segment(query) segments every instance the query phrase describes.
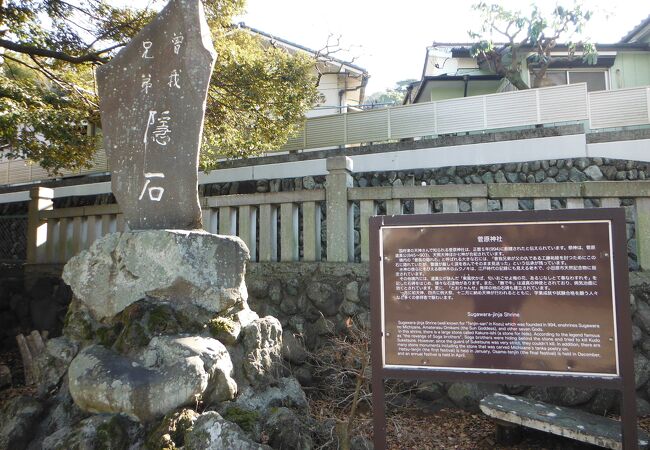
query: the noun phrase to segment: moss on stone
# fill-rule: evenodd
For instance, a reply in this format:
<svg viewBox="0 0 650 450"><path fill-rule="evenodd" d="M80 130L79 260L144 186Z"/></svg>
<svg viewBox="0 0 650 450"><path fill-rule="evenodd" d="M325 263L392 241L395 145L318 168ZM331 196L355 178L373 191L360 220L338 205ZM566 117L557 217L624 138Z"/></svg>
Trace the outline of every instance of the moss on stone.
<svg viewBox="0 0 650 450"><path fill-rule="evenodd" d="M107 421L98 426L96 432L96 444L95 448L98 450L126 450L129 446L129 436L122 424L119 416L113 416Z"/></svg>
<svg viewBox="0 0 650 450"><path fill-rule="evenodd" d="M215 337L221 333L233 333L235 330L235 325L233 321L229 319L221 317L216 317L218 318L213 319L208 323L208 327L211 334Z"/></svg>
<svg viewBox="0 0 650 450"><path fill-rule="evenodd" d="M256 423L259 419L259 413L255 411L252 411L233 406L227 409L223 415L224 419L237 424L245 431L248 432L252 431Z"/></svg>
<svg viewBox="0 0 650 450"><path fill-rule="evenodd" d="M239 334L240 328L239 324L233 320L225 317L216 317L208 322L207 327L209 332L212 337L226 344L232 344L236 341Z"/></svg>
<svg viewBox="0 0 650 450"><path fill-rule="evenodd" d="M191 430L199 414L190 409L184 409L182 410L173 412L166 415L159 424L148 436L145 444L147 449L152 450L176 450L185 445L185 433Z"/></svg>
<svg viewBox="0 0 650 450"><path fill-rule="evenodd" d="M127 354L132 350L144 347L149 343L150 339L147 335L142 325L139 322L135 321L126 325L125 327L119 335L114 344L114 349L121 353Z"/></svg>
<svg viewBox="0 0 650 450"><path fill-rule="evenodd" d="M79 310L78 307L77 302L73 301L70 306L66 314L64 321L64 334L72 339L80 341L86 341L93 340L94 334L92 319L85 313Z"/></svg>
<svg viewBox="0 0 650 450"><path fill-rule="evenodd" d="M176 318L174 310L170 305L143 299L130 305L113 320L113 327L117 330L113 346L118 351L122 353L128 353L132 350L146 346L153 336L165 334L176 334L184 331Z"/></svg>
<svg viewBox="0 0 650 450"><path fill-rule="evenodd" d="M154 304L147 312L145 315L145 326L150 333L156 333L169 332L174 333L179 331L180 327L178 321L175 316L173 309L168 305L161 304L157 305Z"/></svg>
<svg viewBox="0 0 650 450"><path fill-rule="evenodd" d="M121 326L104 326L98 328L95 332L95 339L98 343L107 347L111 347L115 342L121 330Z"/></svg>

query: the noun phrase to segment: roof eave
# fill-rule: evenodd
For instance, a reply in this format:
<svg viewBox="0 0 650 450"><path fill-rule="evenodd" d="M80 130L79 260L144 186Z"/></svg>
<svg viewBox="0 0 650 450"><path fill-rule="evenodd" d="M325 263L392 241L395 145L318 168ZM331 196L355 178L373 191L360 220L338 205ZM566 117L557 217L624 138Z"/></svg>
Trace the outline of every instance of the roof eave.
<svg viewBox="0 0 650 450"><path fill-rule="evenodd" d="M356 72L360 75L367 75L368 71L361 67L331 56L319 55L321 54L317 51L301 45L249 26L242 22L236 25L240 28L259 35L271 40L279 42L286 46L296 50L306 52L318 57L320 61L327 63L328 62L334 62L342 68L350 72Z"/></svg>

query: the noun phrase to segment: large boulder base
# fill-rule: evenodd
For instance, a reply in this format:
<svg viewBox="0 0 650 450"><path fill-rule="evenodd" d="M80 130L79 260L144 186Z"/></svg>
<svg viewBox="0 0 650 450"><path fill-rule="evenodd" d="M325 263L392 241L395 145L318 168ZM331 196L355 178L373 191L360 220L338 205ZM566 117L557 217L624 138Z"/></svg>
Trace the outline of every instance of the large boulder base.
<svg viewBox="0 0 650 450"><path fill-rule="evenodd" d="M214 235L203 231L159 230L144 230L109 234L96 241L87 251L83 251L69 261L63 270L63 278L71 287L76 298L84 304L96 320L110 319L133 303L146 297L168 301L180 307L187 303L218 313L248 297L244 280L245 264L249 257L249 252L244 243L238 237Z"/></svg>
<svg viewBox="0 0 650 450"><path fill-rule="evenodd" d="M37 425L39 420L43 413L44 409L42 404L34 398L26 396L20 396L7 401L0 411L0 450L17 450L24 449L30 441L33 436L33 432Z"/></svg>
<svg viewBox="0 0 650 450"><path fill-rule="evenodd" d="M210 411L201 415L196 421L192 430L187 433L185 437L185 450L221 450L225 449L234 450L270 450L271 447L256 442L250 439L240 427L233 423L227 421L220 415L216 412Z"/></svg>
<svg viewBox="0 0 650 450"><path fill-rule="evenodd" d="M142 449L144 442L144 430L142 425L122 414L101 414L91 416L70 427L61 428L43 440L41 450L66 450L70 449L87 450L101 449L106 450L121 450Z"/></svg>
<svg viewBox="0 0 650 450"><path fill-rule="evenodd" d="M89 346L82 350L72 362L69 369L70 392L76 404L85 411L100 413L123 413L142 422L150 421L181 406L193 404L202 397L216 402L232 399L236 393L237 386L231 376L233 367L228 352L220 342L210 338L161 336L153 339L139 357L135 359L125 357L100 345Z"/></svg>

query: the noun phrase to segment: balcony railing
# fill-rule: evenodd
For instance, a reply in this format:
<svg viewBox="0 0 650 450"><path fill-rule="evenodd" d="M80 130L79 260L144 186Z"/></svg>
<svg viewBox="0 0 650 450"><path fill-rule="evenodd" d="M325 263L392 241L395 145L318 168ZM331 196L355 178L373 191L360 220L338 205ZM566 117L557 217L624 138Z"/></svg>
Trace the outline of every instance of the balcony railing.
<svg viewBox="0 0 650 450"><path fill-rule="evenodd" d="M586 83L469 97L343 114L339 114L306 119L301 129L279 151L294 151L382 142L411 138L459 133L518 128L573 122L585 122L589 130L597 130L633 126L650 125L650 87L644 87L587 93ZM9 161L0 163L0 184L11 184L46 179L48 174L37 165L24 161ZM108 171L105 153L101 149L96 156L96 162L91 169L79 172L64 171L62 176L67 176Z"/></svg>

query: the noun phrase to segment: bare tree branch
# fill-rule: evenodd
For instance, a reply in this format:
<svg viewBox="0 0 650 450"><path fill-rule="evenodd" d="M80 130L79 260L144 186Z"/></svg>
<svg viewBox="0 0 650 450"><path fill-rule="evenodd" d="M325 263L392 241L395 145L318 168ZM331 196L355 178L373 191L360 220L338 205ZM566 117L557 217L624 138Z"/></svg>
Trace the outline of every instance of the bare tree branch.
<svg viewBox="0 0 650 450"><path fill-rule="evenodd" d="M51 58L75 64L88 63L97 63L101 64L106 63L109 59L99 56L126 44L123 43L115 44L105 49L79 56L72 56L62 52L32 46L13 42L5 39L0 39L0 47L4 47L5 49L31 56L38 56Z"/></svg>

